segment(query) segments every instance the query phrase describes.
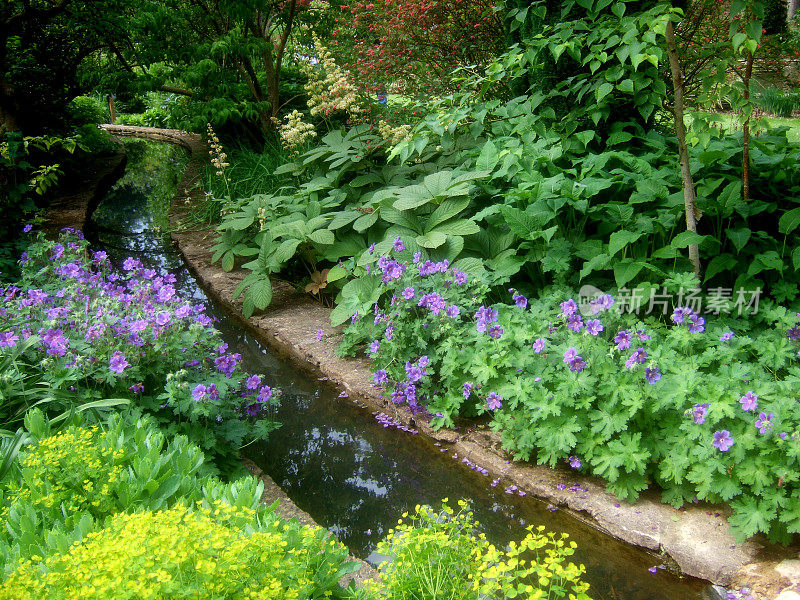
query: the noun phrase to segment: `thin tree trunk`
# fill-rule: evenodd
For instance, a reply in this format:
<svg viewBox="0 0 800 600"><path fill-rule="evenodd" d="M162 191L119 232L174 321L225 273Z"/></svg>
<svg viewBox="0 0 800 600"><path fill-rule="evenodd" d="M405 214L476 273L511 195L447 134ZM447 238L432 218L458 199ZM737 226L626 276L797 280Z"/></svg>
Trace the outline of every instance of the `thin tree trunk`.
<svg viewBox="0 0 800 600"><path fill-rule="evenodd" d="M674 29L671 21L668 20L665 33L672 80L674 91L674 100L672 108L678 145L685 209L686 227L688 231L697 232L697 220L701 217L695 202L696 197L693 179L690 168L688 148L686 140L686 129L684 119L684 95L685 91L683 74L678 58ZM690 262L693 266L695 275L699 278L701 269L698 244L690 244L688 248Z"/></svg>
<svg viewBox="0 0 800 600"><path fill-rule="evenodd" d="M746 200L750 198L750 125L751 115L748 113L743 125L743 161L742 168L743 190L743 199ZM745 72L743 79L745 100L749 102L750 96L750 82L752 74L754 55L753 53L748 53Z"/></svg>

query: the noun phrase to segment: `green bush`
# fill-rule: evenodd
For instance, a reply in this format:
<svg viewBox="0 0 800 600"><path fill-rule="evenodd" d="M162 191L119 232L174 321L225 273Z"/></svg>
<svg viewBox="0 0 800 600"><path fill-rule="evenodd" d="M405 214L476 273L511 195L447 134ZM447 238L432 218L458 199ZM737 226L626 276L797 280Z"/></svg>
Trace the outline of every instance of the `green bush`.
<svg viewBox="0 0 800 600"><path fill-rule="evenodd" d="M110 115L108 104L100 95L96 94L91 96L77 96L69 104L68 109L70 121L76 125L108 123Z"/></svg>
<svg viewBox="0 0 800 600"><path fill-rule="evenodd" d="M188 597L241 599L263 597L294 599L344 597L337 580L359 566L347 561L347 550L319 528L280 521L260 500L264 486L251 477L226 484L200 473L204 464L201 450L180 437L169 442L150 424L134 417L114 417L102 427L71 426L52 436L41 414L29 416L33 436L41 435L36 444L21 453L18 466L4 482L0 546L5 572L0 598L14 599Z"/></svg>
<svg viewBox="0 0 800 600"><path fill-rule="evenodd" d="M370 275L377 299L372 312L361 313L346 331L342 351L351 351L363 343L374 360L375 381L394 402L431 415L431 426L452 426L454 417L488 415L504 446L518 459L550 464L569 464L606 480L608 489L621 498L633 500L652 482L662 488L664 501L678 507L691 501L729 502L734 510L729 522L739 540L763 532L775 541L787 542L800 531L800 405L795 398L800 371L800 303L791 310L762 299L754 310L751 295L696 297L691 274L669 277L647 316L649 299L639 305L630 291L579 305L567 288L552 288L533 300L512 289L512 305L491 303L485 286L446 264L403 260L407 249L378 259L378 272Z"/></svg>
<svg viewBox="0 0 800 600"><path fill-rule="evenodd" d="M580 580L585 568L567 561L577 544L567 541L566 533L559 536L545 532L543 526L534 530L530 525L528 535L518 543L512 542L508 550L502 551L487 542L464 501L459 501L457 513L444 499L441 510L437 511L428 506L416 506L412 515L405 513L397 525L377 547L377 552L390 558L380 566L381 578L371 589L375 597L390 600L476 600L482 598L526 598L530 600L550 598L569 598L573 600L591 600L587 593L589 586Z"/></svg>
<svg viewBox="0 0 800 600"><path fill-rule="evenodd" d="M35 403L53 416L63 411L82 410L108 398L123 399L147 410L170 432L185 434L219 458L232 458L244 440L266 436L277 424L268 419L256 419L273 400L273 390L258 376L241 372L239 353L229 352L204 304L194 304L176 294L176 276L146 268L138 259L126 258L121 272L112 271L106 252L91 252L81 234L67 231L55 242L46 242L40 234L24 258L21 285L5 287L0 303L4 315L0 329L0 362L6 367L0 385L5 398L0 407L0 426L14 430L28 409Z"/></svg>
<svg viewBox="0 0 800 600"><path fill-rule="evenodd" d="M794 112L800 110L800 91L787 91L774 88L767 88L755 96L754 104L766 112L776 116L785 118L792 117Z"/></svg>

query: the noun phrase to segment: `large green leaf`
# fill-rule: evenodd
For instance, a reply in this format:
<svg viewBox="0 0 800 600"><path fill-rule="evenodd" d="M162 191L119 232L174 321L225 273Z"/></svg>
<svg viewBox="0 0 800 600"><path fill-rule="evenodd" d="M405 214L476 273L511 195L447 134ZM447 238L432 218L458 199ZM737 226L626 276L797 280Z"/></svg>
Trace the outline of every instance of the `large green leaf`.
<svg viewBox="0 0 800 600"><path fill-rule="evenodd" d="M501 211L505 220L512 232L525 239L529 239L532 233L541 229L541 226L537 218L526 212L509 206L503 205Z"/></svg>
<svg viewBox="0 0 800 600"><path fill-rule="evenodd" d="M353 224L353 229L358 232L362 232L374 225L377 220L379 215L376 211L371 213L365 214L358 218Z"/></svg>
<svg viewBox="0 0 800 600"><path fill-rule="evenodd" d="M476 167L481 170L492 171L499 162L499 155L496 147L492 140L488 140L484 145L478 158L476 163Z"/></svg>
<svg viewBox="0 0 800 600"><path fill-rule="evenodd" d="M710 235L701 235L692 231L684 231L674 237L670 245L677 249L685 248L691 245L699 245L708 240L716 242L718 241Z"/></svg>
<svg viewBox="0 0 800 600"><path fill-rule="evenodd" d="M360 217L361 213L357 211L346 210L337 212L327 227L331 230L335 230L351 223Z"/></svg>
<svg viewBox="0 0 800 600"><path fill-rule="evenodd" d="M477 233L480 229L472 220L466 219L457 219L442 223L435 227L430 233L440 232L445 234L461 236Z"/></svg>
<svg viewBox="0 0 800 600"><path fill-rule="evenodd" d="M800 226L800 206L784 213L779 220L779 232L785 234L789 234Z"/></svg>
<svg viewBox="0 0 800 600"><path fill-rule="evenodd" d="M311 241L318 244L327 245L333 244L335 240L335 236L330 230L324 229L319 229L312 232L308 237Z"/></svg>
<svg viewBox="0 0 800 600"><path fill-rule="evenodd" d="M635 278L646 264L640 261L627 260L619 263L614 266L614 275L616 283L618 287L624 287L629 282Z"/></svg>
<svg viewBox="0 0 800 600"><path fill-rule="evenodd" d="M444 200L429 217L426 225L430 229L443 222L448 220L462 212L469 204L469 198L456 198Z"/></svg>
<svg viewBox="0 0 800 600"><path fill-rule="evenodd" d="M425 248L436 248L444 244L447 239L446 234L438 231L433 231L416 237L416 243Z"/></svg>
<svg viewBox="0 0 800 600"><path fill-rule="evenodd" d="M275 253L275 260L280 263L285 263L294 256L297 246L300 244L301 240L297 239L289 239L282 242L278 247Z"/></svg>
<svg viewBox="0 0 800 600"><path fill-rule="evenodd" d="M746 228L734 229L726 229L725 231L726 235L731 241L738 252L741 252L748 242L751 236L751 229L744 227Z"/></svg>
<svg viewBox="0 0 800 600"><path fill-rule="evenodd" d="M637 241L643 234L643 232L633 232L625 230L617 231L611 234L609 241L608 254L613 256L620 250L631 243Z"/></svg>

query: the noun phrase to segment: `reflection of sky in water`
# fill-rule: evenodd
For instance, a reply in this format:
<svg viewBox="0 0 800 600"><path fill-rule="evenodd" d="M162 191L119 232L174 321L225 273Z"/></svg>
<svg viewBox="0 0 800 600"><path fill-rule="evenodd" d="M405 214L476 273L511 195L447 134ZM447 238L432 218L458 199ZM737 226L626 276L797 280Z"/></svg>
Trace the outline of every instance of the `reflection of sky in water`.
<svg viewBox="0 0 800 600"><path fill-rule="evenodd" d="M490 541L501 545L525 535L525 526L543 524L552 531L566 531L579 545L574 561L584 563L595 600L679 600L703 598L701 582L679 580L662 571L652 575L647 569L661 561L582 525L562 511L550 512L540 501L506 494L503 483L492 489L491 479L471 470L426 439L382 427L369 412L353 407L351 402L337 398L338 392L277 358L230 319L216 311L224 337L232 349L242 353L244 369L264 375L268 381L282 389L281 404L269 414L283 424L267 441L248 446L244 452L264 469L298 505L339 537L355 554L377 564L382 558L373 552L376 544L396 523L401 513L423 503L437 505L442 498L449 497L453 506L458 498L470 498L470 506ZM137 188L123 185L111 192L95 213L95 231L88 236L106 249L118 265L129 254L162 273L172 271L178 278L177 288L182 296L204 301L206 296L198 287L175 250L153 230L145 195Z"/></svg>

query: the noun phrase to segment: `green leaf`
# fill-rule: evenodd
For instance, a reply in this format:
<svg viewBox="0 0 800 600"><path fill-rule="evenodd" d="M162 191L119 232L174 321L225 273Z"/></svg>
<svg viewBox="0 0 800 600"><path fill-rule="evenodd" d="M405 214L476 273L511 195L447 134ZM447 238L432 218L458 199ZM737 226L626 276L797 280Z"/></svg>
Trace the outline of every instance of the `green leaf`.
<svg viewBox="0 0 800 600"><path fill-rule="evenodd" d="M416 237L416 241L421 247L428 248L437 248L446 242L447 237L444 233L437 231L433 231Z"/></svg>
<svg viewBox="0 0 800 600"><path fill-rule="evenodd" d="M585 262L583 267L580 272L579 277L581 280L595 270L607 268L612 258L607 254L603 253L595 256Z"/></svg>
<svg viewBox="0 0 800 600"><path fill-rule="evenodd" d="M792 210L785 212L781 217L778 224L779 232L788 235L800 225L800 207L799 207Z"/></svg>
<svg viewBox="0 0 800 600"><path fill-rule="evenodd" d="M365 214L357 219L353 224L353 229L358 232L362 232L374 225L377 220L379 215L377 211L371 213Z"/></svg>
<svg viewBox="0 0 800 600"><path fill-rule="evenodd" d="M454 199L445 199L442 203L430 216L427 223L427 228L432 229L437 225L457 215L465 209L469 204L469 198L458 198Z"/></svg>
<svg viewBox="0 0 800 600"><path fill-rule="evenodd" d="M277 249L274 256L276 261L280 263L285 263L294 256L297 246L300 244L301 240L297 239L289 239L282 242Z"/></svg>
<svg viewBox="0 0 800 600"><path fill-rule="evenodd" d="M339 265L334 265L329 271L327 277L328 283L333 282L343 278L348 274L348 271Z"/></svg>
<svg viewBox="0 0 800 600"><path fill-rule="evenodd" d="M532 232L540 230L541 226L538 219L537 219L529 213L509 206L503 205L501 211L505 220L512 232L522 238L527 239L531 237Z"/></svg>
<svg viewBox="0 0 800 600"><path fill-rule="evenodd" d="M621 230L611 234L609 240L608 255L613 256L620 250L631 243L637 241L643 234L643 232L632 232L625 230Z"/></svg>
<svg viewBox="0 0 800 600"><path fill-rule="evenodd" d="M255 219L255 215L249 215L245 216L237 217L231 219L224 222L224 226L231 229L236 230L243 230L249 227L253 224Z"/></svg>
<svg viewBox="0 0 800 600"><path fill-rule="evenodd" d="M709 262L706 269L704 281L708 281L717 274L726 271L733 269L737 264L736 258L730 254L726 253L715 257Z"/></svg>
<svg viewBox="0 0 800 600"><path fill-rule="evenodd" d="M795 270L800 271L800 246L796 248L795 248L793 252L792 253L792 259L793 265Z"/></svg>
<svg viewBox="0 0 800 600"><path fill-rule="evenodd" d="M614 266L614 275L616 283L618 287L624 287L625 285L636 277L645 265L643 262L626 260L619 263Z"/></svg>
<svg viewBox="0 0 800 600"><path fill-rule="evenodd" d="M361 213L357 211L341 211L336 213L328 227L331 230L335 230L349 224L355 220L358 219Z"/></svg>
<svg viewBox="0 0 800 600"><path fill-rule="evenodd" d="M273 293L270 279L266 277L262 277L257 281L251 285L245 293L245 297L249 297L255 307L263 310L270 304L273 296Z"/></svg>
<svg viewBox="0 0 800 600"><path fill-rule="evenodd" d="M692 231L684 231L674 237L670 245L674 248L679 249L685 248L694 244L699 245L708 240L716 241L712 236L706 235L701 235Z"/></svg>
<svg viewBox="0 0 800 600"><path fill-rule="evenodd" d="M438 232L446 234L463 236L477 233L481 229L472 220L466 219L458 219L454 220L448 221L439 225L429 233Z"/></svg>
<svg viewBox="0 0 800 600"><path fill-rule="evenodd" d="M224 272L229 272L233 269L235 261L235 257L233 252L229 251L222 256L221 266Z"/></svg>
<svg viewBox="0 0 800 600"><path fill-rule="evenodd" d="M752 231L748 228L732 229L725 229L726 236L731 240L738 253L742 250L748 242L751 236Z"/></svg>
<svg viewBox="0 0 800 600"><path fill-rule="evenodd" d="M324 229L319 229L312 232L308 237L311 241L318 244L327 245L333 244L335 240L335 236L330 230Z"/></svg>
<svg viewBox="0 0 800 600"><path fill-rule="evenodd" d="M499 155L496 147L492 140L490 140L485 143L477 160L476 164L476 168L480 170L491 171L495 168L499 161Z"/></svg>
<svg viewBox="0 0 800 600"><path fill-rule="evenodd" d="M614 88L613 84L604 81L601 85L596 88L595 93L596 100L599 104L606 96L612 92Z"/></svg>

